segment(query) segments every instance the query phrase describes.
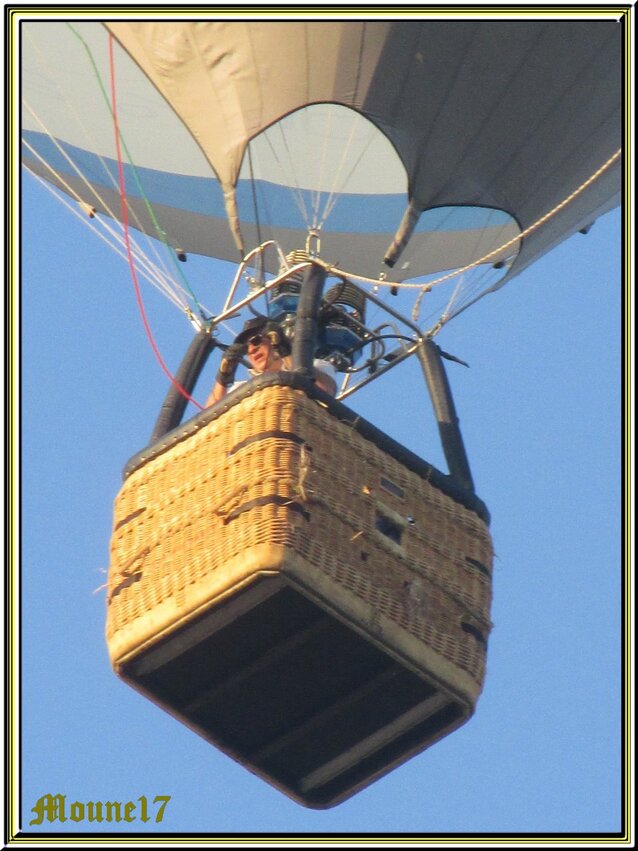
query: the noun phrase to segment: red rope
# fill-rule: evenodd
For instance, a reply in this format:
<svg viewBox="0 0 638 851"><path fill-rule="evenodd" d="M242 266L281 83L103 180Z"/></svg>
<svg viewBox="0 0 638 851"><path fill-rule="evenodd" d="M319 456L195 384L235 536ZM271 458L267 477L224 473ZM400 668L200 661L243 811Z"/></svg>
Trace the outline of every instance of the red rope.
<svg viewBox="0 0 638 851"><path fill-rule="evenodd" d="M181 394L202 411L204 407L190 396L188 392L180 385L171 373L164 362L154 339L147 317L132 254L129 231L126 193L117 114L113 48L113 36L109 33L109 56L111 87L112 111L114 126L120 194L122 205L122 220L124 231L126 250L137 301L145 330L153 351L163 371Z"/></svg>

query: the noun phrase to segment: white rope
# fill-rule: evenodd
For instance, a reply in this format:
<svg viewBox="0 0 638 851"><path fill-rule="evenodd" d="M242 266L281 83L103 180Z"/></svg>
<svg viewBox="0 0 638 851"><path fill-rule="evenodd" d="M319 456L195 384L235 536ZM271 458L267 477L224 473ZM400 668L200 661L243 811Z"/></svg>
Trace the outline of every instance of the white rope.
<svg viewBox="0 0 638 851"><path fill-rule="evenodd" d="M75 196L78 206L74 206L68 201L66 196L59 194L49 182L35 172L30 172L56 199L65 206L103 241L123 259L127 261L127 255L124 249L125 242L122 230L116 230L105 220L95 214L92 219L87 213L87 204L79 198L73 189L27 141L23 140L24 144L66 189L69 196ZM132 239L131 244L137 267L143 271L143 276L182 311L189 314L189 306L186 293L176 281L167 278L163 271L154 265L138 244ZM98 225L115 241L109 241L104 233L99 230Z"/></svg>
<svg viewBox="0 0 638 851"><path fill-rule="evenodd" d="M325 172L326 157L328 148L327 140L331 137L332 133L333 113L331 109L328 114L329 120L327 131L323 134L324 143L322 147L321 161L319 170L318 183L319 186L323 185L323 176ZM325 213L320 225L319 218L319 211L320 201L322 193L320 189L314 192L315 198L313 209L312 227L319 231L325 220ZM309 111L306 114L306 120L309 121Z"/></svg>
<svg viewBox="0 0 638 851"><path fill-rule="evenodd" d="M115 176L108 167L105 159L99 152L99 146L89 127L83 119L64 90L60 87L47 59L27 28L27 37L32 48L36 53L41 66L49 81L53 85L59 96L64 102L68 113L72 116L84 139L88 140L90 149L96 152L97 157L102 166L103 172L107 177L115 192L119 194L119 186ZM163 269L165 274L170 278L170 274L167 267L152 241L146 235L147 243L155 257L156 263ZM59 148L57 141L51 132L47 129L42 121L35 113L31 107L26 105L30 112L43 129L49 139ZM136 212L129 207L130 214L137 224L139 230L143 232L140 219ZM75 165L76 171L89 187L92 188ZM112 216L112 210L108 212ZM72 161L67 157L73 166Z"/></svg>
<svg viewBox="0 0 638 851"><path fill-rule="evenodd" d="M336 189L337 181L343 169L347 150L352 146L352 142L358 121L356 112L353 120L350 137L341 159L335 178L333 189L326 203L323 216L320 226L321 228L333 210L339 198L341 192L348 182L355 171L372 142L376 134L376 128L370 127L367 141L356 160L352 165L348 173L341 183L341 189Z"/></svg>
<svg viewBox="0 0 638 851"><path fill-rule="evenodd" d="M460 274L459 281L455 287L450 298L443 311L441 319L445 322L451 319L464 309L464 305L480 297L482 290L487 289L501 276L500 270L496 270L492 264L482 264L482 268L469 270L474 272L467 281L465 272ZM482 237L481 233L477 233L474 242L474 248L469 254L477 255ZM490 220L500 211L490 210L484 228L490 228ZM504 222L499 228L498 233L503 234L509 225ZM445 219L452 215L452 210ZM509 264L511 257L504 266ZM495 240L494 235L490 239ZM416 320L413 313L414 322Z"/></svg>
<svg viewBox="0 0 638 851"><path fill-rule="evenodd" d="M91 184L73 160L55 138L50 134L45 126L26 103L25 105L32 113L34 117L43 128L48 137L70 165L73 170L87 187L97 202L103 206L107 213L116 222L117 218L109 206ZM65 187L68 194L76 199L80 206L89 206L79 194L50 163L24 138L23 144L51 173L60 184ZM177 285L169 276L165 266L161 272L158 267L154 267L154 272L157 276L158 282L163 280L163 288L175 290L175 298L177 298ZM137 259L143 258L148 267L152 269L152 262L136 242L133 242ZM113 236L123 244L123 237L112 232ZM180 307L186 309L187 305L180 303ZM108 230L107 225L103 222L103 226Z"/></svg>
<svg viewBox="0 0 638 851"><path fill-rule="evenodd" d="M76 206L70 202L66 196L58 193L53 185L35 172L31 171L32 176L49 192L77 218L111 249L125 261L127 261L127 255L123 247L123 237L108 226L104 220L96 218L91 219L83 212L81 207ZM158 270L148 263L148 259L139 248L139 246L133 245L136 260L142 276L152 285L158 289L181 310L185 310L187 306L180 301L171 287L167 287L158 276ZM115 242L109 240L107 234L115 240ZM103 231L98 227L98 222Z"/></svg>
<svg viewBox="0 0 638 851"><path fill-rule="evenodd" d="M139 231L144 235L147 245L155 259L155 264L153 274L157 275L157 286L182 310L190 313L189 303L186 291L173 277L162 255L151 238L144 231L139 214L128 205L129 212ZM65 92L60 88L45 56L31 34L27 31L27 37L32 48L37 55L41 66L48 79L64 102L69 113L73 118L92 150L98 151L99 147L82 117L75 108ZM29 111L49 139L62 154L96 199L113 219L118 219L67 152L63 149L41 119L27 102L23 101ZM105 159L100 153L95 154L115 192L119 195L119 186L114 174L109 169ZM149 269L153 269L153 261L136 242L135 247L137 258L143 258ZM67 187L81 205L84 201L63 181L60 175L55 176ZM35 155L55 174L54 168L39 155ZM123 237L115 237L123 245Z"/></svg>
<svg viewBox="0 0 638 851"><path fill-rule="evenodd" d="M310 218L307 210L303 191L301 189L294 167L294 161L291 154L282 124L280 122L277 126L279 130L288 159L289 163L290 172L293 176L294 186L289 187L299 210L306 227L310 228ZM264 134L277 163L281 171L282 176L285 180L286 172L271 140L267 131Z"/></svg>
<svg viewBox="0 0 638 851"><path fill-rule="evenodd" d="M573 200L620 157L623 149L619 149L580 186L553 208L542 216L522 232L486 254L463 267L448 273L426 284L390 281L380 278L375 279L355 274L326 263L321 264L332 274L351 278L358 281L376 286L396 287L408 289L418 289L431 288L466 272L488 261L520 241L545 223Z"/></svg>

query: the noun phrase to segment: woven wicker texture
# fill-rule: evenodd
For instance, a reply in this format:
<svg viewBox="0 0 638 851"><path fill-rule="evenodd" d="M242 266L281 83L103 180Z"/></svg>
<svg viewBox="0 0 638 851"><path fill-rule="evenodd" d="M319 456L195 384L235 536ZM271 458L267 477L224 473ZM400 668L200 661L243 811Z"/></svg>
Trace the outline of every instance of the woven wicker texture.
<svg viewBox="0 0 638 851"><path fill-rule="evenodd" d="M210 582L229 562L238 563L259 545L274 544L282 546L349 591L467 673L481 687L485 671L485 647L490 625L492 545L485 522L330 414L325 407L296 390L277 386L262 388L188 438L131 473L116 499L108 595L107 640L113 661L152 640L156 632L189 614L189 589ZM246 576L255 571L254 560L246 557Z"/></svg>

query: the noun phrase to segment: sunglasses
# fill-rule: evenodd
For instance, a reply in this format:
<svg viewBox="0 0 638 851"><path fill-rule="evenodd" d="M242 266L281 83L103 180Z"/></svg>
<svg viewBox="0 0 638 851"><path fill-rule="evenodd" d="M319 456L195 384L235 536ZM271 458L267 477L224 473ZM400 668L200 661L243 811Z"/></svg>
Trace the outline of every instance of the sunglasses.
<svg viewBox="0 0 638 851"><path fill-rule="evenodd" d="M251 337L247 340L247 345L251 345L255 347L259 347L266 338L263 335L258 334Z"/></svg>

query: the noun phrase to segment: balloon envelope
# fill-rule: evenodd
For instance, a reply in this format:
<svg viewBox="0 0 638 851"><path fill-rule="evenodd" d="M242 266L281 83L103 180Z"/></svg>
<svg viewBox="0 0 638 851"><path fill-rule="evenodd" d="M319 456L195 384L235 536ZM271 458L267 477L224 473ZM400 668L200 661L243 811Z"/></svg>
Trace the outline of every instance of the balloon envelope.
<svg viewBox="0 0 638 851"><path fill-rule="evenodd" d="M621 26L612 21L431 20L392 22L202 22L198 21L77 23L31 22L23 23L23 162L32 170L97 211L122 218L115 131L116 117L130 224L188 252L235 260L258 243L274 237L286 252L304 248L309 231L319 233L321 258L351 272L376 278L383 271L396 282L466 265L492 252L488 263L507 262L510 278L555 245L619 202L619 164L610 168L543 225L520 240L516 237L577 189L619 148L621 137ZM391 253L392 270L383 260ZM111 55L109 33L116 41Z"/></svg>

